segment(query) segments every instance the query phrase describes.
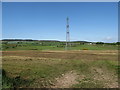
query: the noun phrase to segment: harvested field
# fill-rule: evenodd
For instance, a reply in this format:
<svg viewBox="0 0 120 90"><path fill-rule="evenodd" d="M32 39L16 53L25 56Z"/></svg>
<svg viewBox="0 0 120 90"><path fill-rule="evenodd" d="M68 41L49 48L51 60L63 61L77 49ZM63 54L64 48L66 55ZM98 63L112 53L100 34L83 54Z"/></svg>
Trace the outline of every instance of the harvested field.
<svg viewBox="0 0 120 90"><path fill-rule="evenodd" d="M118 86L118 51L116 50L82 50L76 51L78 50L64 51L36 51L28 50L24 51L20 50L22 51L3 51L2 54L3 64L3 68L5 71L8 78L15 79L11 82L7 82L9 83L2 85L5 87L14 87L12 86L19 87L33 87L40 88L44 87L59 88L72 88L70 87L77 88L117 88ZM20 79L20 83L16 85L17 84L10 84L16 81L13 81L17 79L14 78L18 78L19 77L18 83ZM26 83L27 81L27 84L23 84Z"/></svg>
<svg viewBox="0 0 120 90"><path fill-rule="evenodd" d="M97 51L93 50L95 51L89 50L91 51L87 50L89 51L80 50L82 51L3 51L3 56L21 56L30 57L34 57L39 58L37 57L48 58L52 58L67 59L84 59L89 60L87 59L92 60L118 60L117 55L118 57L118 51L116 50L109 50L103 51L105 50L98 50L100 51L96 50Z"/></svg>

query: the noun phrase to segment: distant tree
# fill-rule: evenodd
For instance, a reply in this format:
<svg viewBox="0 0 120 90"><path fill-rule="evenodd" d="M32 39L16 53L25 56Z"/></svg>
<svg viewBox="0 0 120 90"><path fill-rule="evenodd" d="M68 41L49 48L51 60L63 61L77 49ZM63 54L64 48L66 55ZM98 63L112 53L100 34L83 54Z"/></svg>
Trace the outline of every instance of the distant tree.
<svg viewBox="0 0 120 90"><path fill-rule="evenodd" d="M17 42L17 44L22 44L22 42Z"/></svg>
<svg viewBox="0 0 120 90"><path fill-rule="evenodd" d="M116 43L104 43L107 45L116 45Z"/></svg>
<svg viewBox="0 0 120 90"><path fill-rule="evenodd" d="M5 49L8 49L10 47L5 47Z"/></svg>
<svg viewBox="0 0 120 90"><path fill-rule="evenodd" d="M98 42L95 44L105 44L102 42Z"/></svg>
<svg viewBox="0 0 120 90"><path fill-rule="evenodd" d="M4 44L8 44L8 42L1 42Z"/></svg>
<svg viewBox="0 0 120 90"><path fill-rule="evenodd" d="M117 45L120 45L120 42L116 42Z"/></svg>

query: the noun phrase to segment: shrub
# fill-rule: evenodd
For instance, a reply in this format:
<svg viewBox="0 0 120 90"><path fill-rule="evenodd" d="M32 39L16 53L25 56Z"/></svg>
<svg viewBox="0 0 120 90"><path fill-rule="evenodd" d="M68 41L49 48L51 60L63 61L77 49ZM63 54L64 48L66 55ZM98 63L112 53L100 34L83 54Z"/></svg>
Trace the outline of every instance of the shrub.
<svg viewBox="0 0 120 90"><path fill-rule="evenodd" d="M87 48L83 48L82 50L89 50Z"/></svg>

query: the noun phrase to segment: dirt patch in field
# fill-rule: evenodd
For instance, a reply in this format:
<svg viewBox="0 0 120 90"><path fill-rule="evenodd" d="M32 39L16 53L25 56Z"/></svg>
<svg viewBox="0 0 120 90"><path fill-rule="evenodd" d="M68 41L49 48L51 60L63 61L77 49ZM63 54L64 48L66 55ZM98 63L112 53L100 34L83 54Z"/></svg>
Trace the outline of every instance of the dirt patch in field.
<svg viewBox="0 0 120 90"><path fill-rule="evenodd" d="M97 68L92 68L92 73L94 73L94 77L93 75L94 80L96 80L104 83L104 88L118 88L118 77L114 74L116 73L111 72L113 73L111 73L104 69L104 70L100 68L95 67Z"/></svg>
<svg viewBox="0 0 120 90"><path fill-rule="evenodd" d="M62 74L62 77L58 78L56 78L56 84L55 82L54 86L51 87L53 88L70 88L73 84L77 84L77 81L76 80L78 77L77 73L76 73L72 71L71 71L69 72L68 72L64 74Z"/></svg>

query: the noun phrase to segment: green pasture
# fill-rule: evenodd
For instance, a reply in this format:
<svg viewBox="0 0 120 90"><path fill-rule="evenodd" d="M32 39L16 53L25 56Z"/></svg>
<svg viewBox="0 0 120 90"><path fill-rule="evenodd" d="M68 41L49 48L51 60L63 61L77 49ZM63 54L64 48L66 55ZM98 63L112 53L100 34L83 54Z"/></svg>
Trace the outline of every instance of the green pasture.
<svg viewBox="0 0 120 90"><path fill-rule="evenodd" d="M4 45L2 46L3 50L65 50L65 46L60 47L62 46L48 46L34 45L29 45L17 46L13 47L15 46L11 46L7 45L8 48L4 48L7 46ZM70 46L69 45L68 50L118 50L118 46L114 45L78 45L76 46Z"/></svg>

